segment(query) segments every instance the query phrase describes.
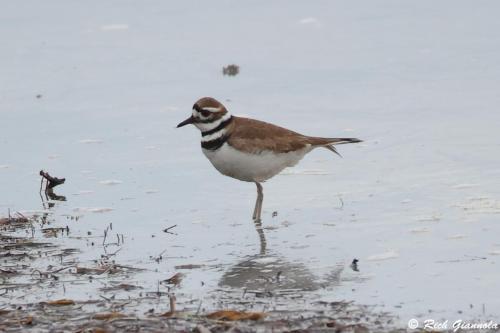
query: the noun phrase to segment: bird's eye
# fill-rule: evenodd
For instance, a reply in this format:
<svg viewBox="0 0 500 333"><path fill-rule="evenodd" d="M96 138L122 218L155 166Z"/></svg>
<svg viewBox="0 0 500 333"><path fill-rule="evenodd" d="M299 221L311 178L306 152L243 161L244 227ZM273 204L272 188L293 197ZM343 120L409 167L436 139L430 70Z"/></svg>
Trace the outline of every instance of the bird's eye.
<svg viewBox="0 0 500 333"><path fill-rule="evenodd" d="M203 109L200 111L203 117L209 117L211 113L210 111L204 110Z"/></svg>

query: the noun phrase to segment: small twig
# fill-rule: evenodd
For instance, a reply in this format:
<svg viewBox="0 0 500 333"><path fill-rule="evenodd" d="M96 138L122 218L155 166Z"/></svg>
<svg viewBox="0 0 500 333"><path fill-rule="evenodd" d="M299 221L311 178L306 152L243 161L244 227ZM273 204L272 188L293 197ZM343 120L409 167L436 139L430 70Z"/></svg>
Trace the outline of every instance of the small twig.
<svg viewBox="0 0 500 333"><path fill-rule="evenodd" d="M99 273L96 274L99 275L104 274L109 272L117 266L112 265L108 265L108 267L103 271Z"/></svg>
<svg viewBox="0 0 500 333"><path fill-rule="evenodd" d="M163 230L163 232L171 234L176 234L169 231L169 230L177 226L178 225L174 225L172 226L171 226Z"/></svg>
<svg viewBox="0 0 500 333"><path fill-rule="evenodd" d="M107 239L107 234L109 226L104 230L104 236L102 244L105 245L106 237Z"/></svg>
<svg viewBox="0 0 500 333"><path fill-rule="evenodd" d="M122 248L119 248L118 250L113 253L112 253L108 255L107 256L108 259L113 256L117 254L117 253L121 251Z"/></svg>
<svg viewBox="0 0 500 333"><path fill-rule="evenodd" d="M195 314L195 316L198 316L201 309L202 304L202 300L201 299L199 305Z"/></svg>
<svg viewBox="0 0 500 333"><path fill-rule="evenodd" d="M74 265L69 266L65 267L52 271L46 273L52 274L57 273L69 268L73 268L77 266Z"/></svg>
<svg viewBox="0 0 500 333"><path fill-rule="evenodd" d="M115 297L115 295L114 295L109 298L102 295L100 295L98 296L109 302L111 302Z"/></svg>
<svg viewBox="0 0 500 333"><path fill-rule="evenodd" d="M41 177L42 175L42 182L43 182L44 177L47 181L47 183L45 188L46 192L47 190L64 183L65 182L65 178L59 178L50 176L48 173L42 170L41 169L39 173ZM41 188L42 186L42 184L41 183Z"/></svg>

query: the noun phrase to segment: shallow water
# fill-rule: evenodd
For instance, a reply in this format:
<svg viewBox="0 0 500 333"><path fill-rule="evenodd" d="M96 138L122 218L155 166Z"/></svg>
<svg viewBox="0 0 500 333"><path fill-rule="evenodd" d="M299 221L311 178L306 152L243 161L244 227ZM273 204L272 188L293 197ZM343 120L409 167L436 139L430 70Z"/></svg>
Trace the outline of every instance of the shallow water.
<svg viewBox="0 0 500 333"><path fill-rule="evenodd" d="M156 290L159 282L182 270L186 277L175 290L181 300L199 299L216 304L220 288L291 292L300 296L301 302L285 302L282 307L299 308L313 307L313 301L349 300L397 315L404 324L410 318L458 319L499 318L498 291L500 243L498 239L500 208L500 112L500 83L498 3L491 1L479 6L456 1L402 3L387 1L359 6L350 2L256 2L241 4L219 1L208 4L152 2L147 6L132 2L43 2L5 3L0 14L1 59L0 210L31 212L45 209L38 192L40 168L68 180L55 191L68 199L49 209L56 226L69 226L71 235L54 240L64 246L79 249L78 260L91 264L103 254L102 235L111 222L110 238L123 234L124 244L107 246L119 263L147 269L129 278L147 290ZM264 184L263 231L266 249L250 218L256 193L255 186L218 175L202 154L195 128L174 129L176 124L186 118L195 99L207 95L221 99L231 112L277 123L308 135L361 137L363 144L339 146L342 159L323 149L312 152L297 166ZM84 300L96 297L96 283L83 283L73 287L42 290L26 295L16 295L7 302L36 302L60 297ZM222 66L236 62L242 69L237 77L223 77ZM203 265L193 269L176 269L176 265ZM359 259L357 272L349 266L354 258ZM172 234L162 232L172 225Z"/></svg>

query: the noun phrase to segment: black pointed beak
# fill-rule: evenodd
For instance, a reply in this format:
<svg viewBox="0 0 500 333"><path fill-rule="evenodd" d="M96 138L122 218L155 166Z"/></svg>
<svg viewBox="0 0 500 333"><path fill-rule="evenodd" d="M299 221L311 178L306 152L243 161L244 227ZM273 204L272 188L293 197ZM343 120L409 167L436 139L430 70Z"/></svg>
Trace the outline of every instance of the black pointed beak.
<svg viewBox="0 0 500 333"><path fill-rule="evenodd" d="M177 128L190 124L194 123L194 119L193 116L192 116L187 119L183 121L177 125Z"/></svg>

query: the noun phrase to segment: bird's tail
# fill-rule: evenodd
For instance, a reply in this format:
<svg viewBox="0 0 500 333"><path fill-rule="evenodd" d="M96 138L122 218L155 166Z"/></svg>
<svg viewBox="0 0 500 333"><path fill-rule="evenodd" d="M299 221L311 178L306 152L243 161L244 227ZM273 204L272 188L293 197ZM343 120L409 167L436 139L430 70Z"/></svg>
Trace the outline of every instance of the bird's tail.
<svg viewBox="0 0 500 333"><path fill-rule="evenodd" d="M315 147L323 147L342 157L335 147L335 145L345 144L352 143L358 143L362 142L362 140L355 138L327 138L311 137L310 139L310 143Z"/></svg>

